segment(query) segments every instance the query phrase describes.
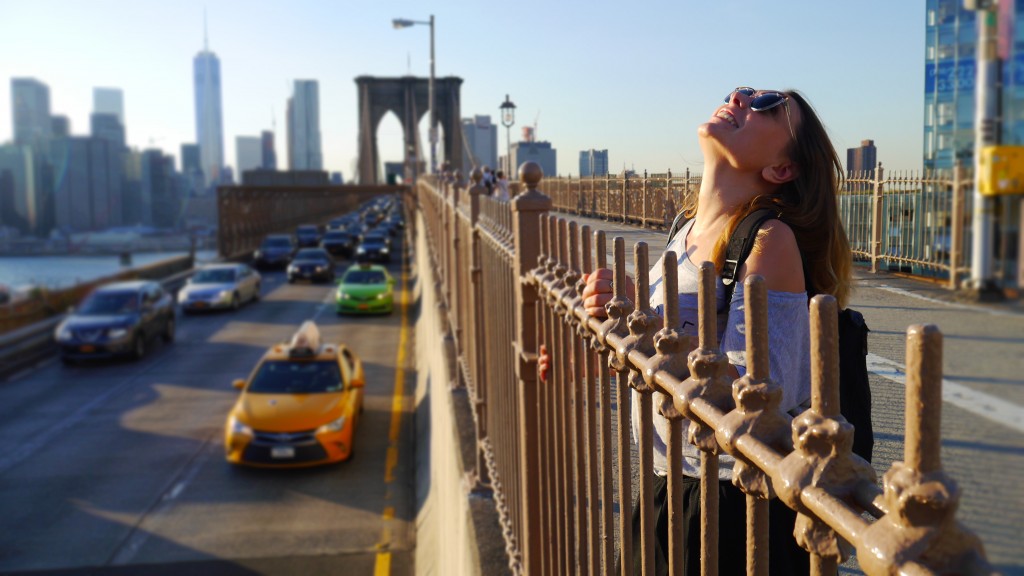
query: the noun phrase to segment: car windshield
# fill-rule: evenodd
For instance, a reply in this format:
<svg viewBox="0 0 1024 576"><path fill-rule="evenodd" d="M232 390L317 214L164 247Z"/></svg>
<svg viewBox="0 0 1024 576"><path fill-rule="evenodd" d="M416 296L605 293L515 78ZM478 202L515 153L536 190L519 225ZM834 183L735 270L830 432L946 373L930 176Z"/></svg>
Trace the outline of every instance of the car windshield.
<svg viewBox="0 0 1024 576"><path fill-rule="evenodd" d="M138 309L138 296L136 292L101 292L92 294L83 302L75 312L81 315L110 315L135 313Z"/></svg>
<svg viewBox="0 0 1024 576"><path fill-rule="evenodd" d="M343 284L384 284L386 280L385 274L381 271L371 270L355 270L347 273L343 279Z"/></svg>
<svg viewBox="0 0 1024 576"><path fill-rule="evenodd" d="M206 283L215 283L219 284L226 283L230 283L235 281L235 271L231 269L213 269L211 270L201 270L192 278L192 282L197 284Z"/></svg>
<svg viewBox="0 0 1024 576"><path fill-rule="evenodd" d="M288 248L292 245L288 238L268 238L263 241L263 247L284 248Z"/></svg>
<svg viewBox="0 0 1024 576"><path fill-rule="evenodd" d="M341 232L332 232L325 235L325 240L348 240L348 234Z"/></svg>
<svg viewBox="0 0 1024 576"><path fill-rule="evenodd" d="M300 228L297 230L297 234L302 235L313 235L317 234L317 232L316 228Z"/></svg>
<svg viewBox="0 0 1024 576"><path fill-rule="evenodd" d="M326 253L321 250L302 250L296 255L295 260L302 260L325 261L329 260Z"/></svg>
<svg viewBox="0 0 1024 576"><path fill-rule="evenodd" d="M339 365L333 361L294 362L286 361L268 361L262 365L247 389L251 393L282 394L298 394L338 392L344 390Z"/></svg>

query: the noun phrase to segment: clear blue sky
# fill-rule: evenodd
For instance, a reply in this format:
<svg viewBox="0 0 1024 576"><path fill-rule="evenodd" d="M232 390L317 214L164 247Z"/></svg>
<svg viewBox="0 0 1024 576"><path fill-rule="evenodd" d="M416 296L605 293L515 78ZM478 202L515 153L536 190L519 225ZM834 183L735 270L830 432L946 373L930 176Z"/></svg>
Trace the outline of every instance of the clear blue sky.
<svg viewBox="0 0 1024 576"><path fill-rule="evenodd" d="M925 1L921 0L728 0L635 2L522 0L517 2L284 0L0 0L0 143L11 139L10 77L34 77L50 85L52 113L70 116L73 134L87 134L93 87L120 87L124 92L129 145L144 148L152 143L178 157L181 142L195 142L192 59L203 46L203 12L207 12L210 47L221 59L226 164L235 165L235 136L256 135L277 120L277 153L284 159L285 106L294 78L319 80L322 128L325 168L351 176L357 154L357 97L354 77L429 75L429 29L425 25L394 31L391 18L436 19L437 76L462 76L462 115L487 114L499 121L498 107L507 92L518 106L513 141L522 125L537 123L538 138L551 141L559 153L558 170L564 174L577 172L580 149L608 149L611 167L654 171L702 169L696 130L735 85L801 89L819 111L841 155L864 139L875 140L879 160L892 169L920 169L922 153ZM382 160L401 159L401 129L397 119L389 116L379 129ZM504 153L504 128L498 144Z"/></svg>

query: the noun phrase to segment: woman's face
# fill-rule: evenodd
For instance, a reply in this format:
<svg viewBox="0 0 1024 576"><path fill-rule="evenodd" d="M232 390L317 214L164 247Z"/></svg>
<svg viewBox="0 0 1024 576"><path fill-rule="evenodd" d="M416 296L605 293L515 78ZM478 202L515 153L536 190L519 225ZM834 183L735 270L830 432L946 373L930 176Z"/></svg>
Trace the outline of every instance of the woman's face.
<svg viewBox="0 0 1024 576"><path fill-rule="evenodd" d="M787 151L793 140L795 131L801 119L799 107L792 98L769 109L753 110L750 102L767 91L759 91L750 94L740 91L733 91L727 98L727 102L717 108L707 122L699 127L698 132L706 155L711 154L725 158L732 166L744 170L759 170L788 160Z"/></svg>

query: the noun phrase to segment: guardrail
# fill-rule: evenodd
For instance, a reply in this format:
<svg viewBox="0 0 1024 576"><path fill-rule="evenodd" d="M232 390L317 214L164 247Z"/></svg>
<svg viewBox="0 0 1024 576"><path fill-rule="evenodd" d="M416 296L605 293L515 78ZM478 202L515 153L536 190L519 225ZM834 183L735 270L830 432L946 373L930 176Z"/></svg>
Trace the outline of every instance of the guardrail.
<svg viewBox="0 0 1024 576"><path fill-rule="evenodd" d="M629 560L636 546L646 574L655 573L651 417L657 393L660 413L669 421L668 560L670 573L681 573L683 562L681 447L687 441L700 450L702 508L700 546L703 574L718 574L718 454L735 457L733 481L747 496L746 562L749 574L767 574L768 502L775 499L797 513L797 543L809 552L812 574L831 574L854 548L866 574L992 574L979 539L955 520L960 491L940 463L942 334L932 325L908 329L905 461L892 464L879 490L873 468L851 451L853 429L839 413L837 307L831 296L815 297L811 309L812 407L795 418L779 411L780 385L768 378L766 288L755 276L745 284L748 374L732 382L726 375L727 357L717 348L713 266L702 267L698 337L682 333L673 298L668 295L664 319L649 307L648 251L642 242L636 248L636 304L626 299L625 242L614 239L615 296L606 321L590 317L582 306L580 271L607 265L605 232L592 231L548 214L553 202L538 190L540 168L530 162L520 170L527 190L507 203L487 197L479 182L465 190L448 177L421 180L416 189L447 320L446 335L455 342L455 385L467 387L473 402L478 444L475 482L493 487L511 569L516 574L613 574L617 552ZM639 395L640 541L631 542L631 499L630 394ZM549 383L539 383L536 371L538 342L545 342L555 350ZM664 272L667 295L676 292L674 269ZM683 418L691 421L684 438Z"/></svg>
<svg viewBox="0 0 1024 576"><path fill-rule="evenodd" d="M66 313L55 313L43 319L0 334L0 381L56 353L57 347L53 334L56 327L65 317ZM98 286L111 282L135 278L146 279L159 279L165 288L170 292L178 290L193 272L193 261L191 255L166 260L86 283L70 289L70 293L77 295L77 299L67 301L63 309L75 304L91 290ZM177 270L168 276L167 270Z"/></svg>

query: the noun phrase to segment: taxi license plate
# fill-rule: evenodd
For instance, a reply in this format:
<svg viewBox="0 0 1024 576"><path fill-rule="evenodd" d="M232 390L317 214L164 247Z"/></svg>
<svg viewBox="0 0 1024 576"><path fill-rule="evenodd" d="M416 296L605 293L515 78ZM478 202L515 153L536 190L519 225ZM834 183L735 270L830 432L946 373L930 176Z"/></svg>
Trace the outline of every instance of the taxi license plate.
<svg viewBox="0 0 1024 576"><path fill-rule="evenodd" d="M85 353L90 353L95 352L96 348L94 346L90 345L85 345L80 347L80 352Z"/></svg>
<svg viewBox="0 0 1024 576"><path fill-rule="evenodd" d="M358 307L361 310L365 310L369 308L368 304L359 304Z"/></svg>
<svg viewBox="0 0 1024 576"><path fill-rule="evenodd" d="M281 459L294 458L295 454L294 447L288 446L277 446L271 448L271 457L277 459Z"/></svg>

